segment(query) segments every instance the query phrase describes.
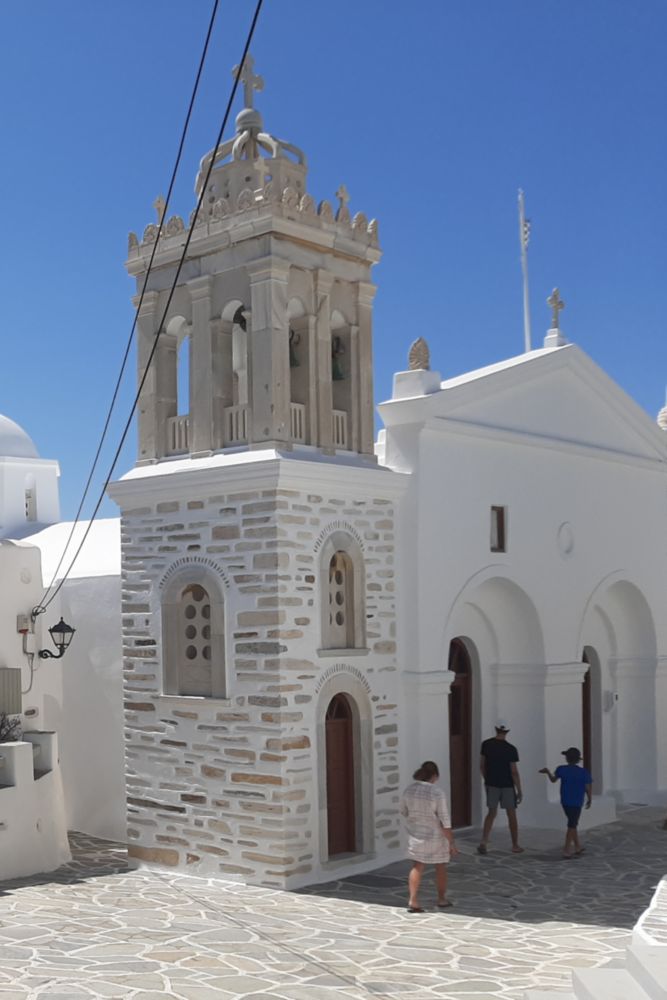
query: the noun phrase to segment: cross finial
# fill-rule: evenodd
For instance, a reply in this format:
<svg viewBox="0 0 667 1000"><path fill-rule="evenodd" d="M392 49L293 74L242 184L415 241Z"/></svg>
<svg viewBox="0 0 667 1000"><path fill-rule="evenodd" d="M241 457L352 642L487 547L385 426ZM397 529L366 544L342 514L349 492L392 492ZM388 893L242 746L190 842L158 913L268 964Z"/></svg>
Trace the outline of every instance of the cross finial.
<svg viewBox="0 0 667 1000"><path fill-rule="evenodd" d="M261 76L254 74L254 58L248 52L242 66L236 65L232 71L233 78L238 79L243 83L244 89L244 108L249 109L254 108L254 104L253 91L262 91L264 87L264 81Z"/></svg>
<svg viewBox="0 0 667 1000"><path fill-rule="evenodd" d="M157 222L158 226L162 223L166 207L166 202L163 196L159 195L153 203L153 207L155 208L157 216Z"/></svg>
<svg viewBox="0 0 667 1000"><path fill-rule="evenodd" d="M552 329L559 330L559 312L565 307L565 303L561 300L559 290L558 288L554 288L551 294L547 299L547 304L552 308Z"/></svg>
<svg viewBox="0 0 667 1000"><path fill-rule="evenodd" d="M335 194L335 196L339 199L340 207L347 207L347 203L350 201L350 196L345 184L343 182L339 187Z"/></svg>

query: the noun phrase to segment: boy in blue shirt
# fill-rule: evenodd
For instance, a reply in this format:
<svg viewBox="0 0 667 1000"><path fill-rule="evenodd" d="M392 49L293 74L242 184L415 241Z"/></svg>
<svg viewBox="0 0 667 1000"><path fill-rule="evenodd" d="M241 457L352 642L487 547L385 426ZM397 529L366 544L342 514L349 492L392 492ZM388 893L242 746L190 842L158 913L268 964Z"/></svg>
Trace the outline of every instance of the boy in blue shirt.
<svg viewBox="0 0 667 1000"><path fill-rule="evenodd" d="M563 753L567 763L556 768L555 775L545 766L539 773L547 774L552 784L559 780L561 784L560 793L561 803L567 818L567 826L563 857L568 859L575 855L581 855L584 850L579 840L577 828L582 808L586 797L586 808L590 808L592 799L592 777L586 768L580 767L581 753L577 748L571 747Z"/></svg>

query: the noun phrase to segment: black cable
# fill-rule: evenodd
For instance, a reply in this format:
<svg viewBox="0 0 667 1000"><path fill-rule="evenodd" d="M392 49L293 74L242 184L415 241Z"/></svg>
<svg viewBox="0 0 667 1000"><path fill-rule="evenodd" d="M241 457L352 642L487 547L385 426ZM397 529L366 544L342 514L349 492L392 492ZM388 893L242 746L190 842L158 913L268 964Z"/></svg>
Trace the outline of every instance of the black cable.
<svg viewBox="0 0 667 1000"><path fill-rule="evenodd" d="M236 94L243 66L249 50L259 16L264 0L258 0L234 81L210 161L192 219L165 306L144 372L139 384L132 407L98 500L80 543L65 573L49 598L43 605L44 611L56 597L72 569L84 545L106 493L128 433L151 365L188 251L199 212L208 188L208 184Z"/></svg>
<svg viewBox="0 0 667 1000"><path fill-rule="evenodd" d="M220 0L214 0L213 7L203 48L184 124L161 218L159 219L158 234L153 246L144 282L123 357L120 370L97 449L76 515L59 561L48 585L42 597L42 602L55 582L77 526L97 466L125 371L146 289L146 283L152 268L178 171L194 105Z"/></svg>

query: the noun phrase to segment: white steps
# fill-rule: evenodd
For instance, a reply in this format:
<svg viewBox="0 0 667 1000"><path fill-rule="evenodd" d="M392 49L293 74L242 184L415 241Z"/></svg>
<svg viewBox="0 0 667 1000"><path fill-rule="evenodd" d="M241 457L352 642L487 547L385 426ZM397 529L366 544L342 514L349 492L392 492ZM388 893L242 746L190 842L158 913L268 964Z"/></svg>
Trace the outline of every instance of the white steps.
<svg viewBox="0 0 667 1000"><path fill-rule="evenodd" d="M573 971L573 983L575 1000L650 1000L650 995L644 991L633 976L626 969L612 969L600 968L598 969L581 969Z"/></svg>
<svg viewBox="0 0 667 1000"><path fill-rule="evenodd" d="M652 1000L667 1000L667 945L647 944L642 944L635 942L628 948L626 967L633 977L643 988Z"/></svg>
<svg viewBox="0 0 667 1000"><path fill-rule="evenodd" d="M635 927L632 944L626 949L624 968L602 968L573 969L571 990L566 993L543 990L528 990L525 995L526 1000L667 1000L667 945L664 931L667 926L667 877L660 882L649 907Z"/></svg>

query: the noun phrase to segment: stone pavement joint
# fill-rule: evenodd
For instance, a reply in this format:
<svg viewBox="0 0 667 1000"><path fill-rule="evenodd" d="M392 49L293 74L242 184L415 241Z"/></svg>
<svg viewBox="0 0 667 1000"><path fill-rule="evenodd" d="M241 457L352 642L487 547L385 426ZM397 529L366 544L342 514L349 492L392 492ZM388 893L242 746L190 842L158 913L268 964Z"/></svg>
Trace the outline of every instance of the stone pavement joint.
<svg viewBox="0 0 667 1000"><path fill-rule="evenodd" d="M124 847L77 834L72 835L73 862L53 873L0 883L0 1000L107 998L203 1000L396 1000L465 1000L522 1000L528 988L571 992L571 969L620 968L631 930L647 906L665 867L667 832L660 829L664 810L641 808L624 811L618 822L589 832L585 856L565 863L560 857L560 834L527 832L525 855L511 855L501 830L484 858L475 853L478 831L457 834L462 857L450 866L451 911L436 911L432 875L425 876L423 900L427 913L412 915L405 910L408 862L292 893L170 872L128 869Z"/></svg>

